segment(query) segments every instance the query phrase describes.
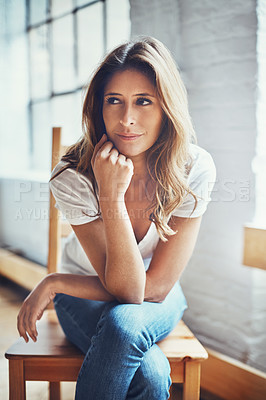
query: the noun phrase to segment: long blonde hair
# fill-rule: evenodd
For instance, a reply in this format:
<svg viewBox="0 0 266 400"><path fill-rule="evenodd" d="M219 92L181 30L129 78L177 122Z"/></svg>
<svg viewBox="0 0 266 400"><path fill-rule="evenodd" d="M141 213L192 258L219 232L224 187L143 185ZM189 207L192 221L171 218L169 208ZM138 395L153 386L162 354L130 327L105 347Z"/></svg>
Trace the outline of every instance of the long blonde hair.
<svg viewBox="0 0 266 400"><path fill-rule="evenodd" d="M195 210L197 202L196 197L187 185L186 180L191 163L189 151L189 144L196 141L195 134L188 109L187 98L187 93L175 63L170 53L162 43L156 39L149 37L143 37L125 43L117 47L107 55L94 73L86 92L83 107L82 119L83 135L82 139L72 146L62 158L62 161L66 161L67 165L55 175L52 179L67 168L74 168L79 172L87 176L92 183L97 202L97 183L91 165L91 160L95 145L100 139L105 130L102 113L104 88L115 72L131 69L135 69L146 75L154 85L163 111L163 122L159 137L153 146L148 150L147 159L147 167L149 174L155 185L155 195L150 210L150 220L155 223L159 235L163 242L167 240L166 236L176 234L168 225L169 217L172 211L181 205L189 193L195 198ZM100 208L98 203L98 215L100 215Z"/></svg>

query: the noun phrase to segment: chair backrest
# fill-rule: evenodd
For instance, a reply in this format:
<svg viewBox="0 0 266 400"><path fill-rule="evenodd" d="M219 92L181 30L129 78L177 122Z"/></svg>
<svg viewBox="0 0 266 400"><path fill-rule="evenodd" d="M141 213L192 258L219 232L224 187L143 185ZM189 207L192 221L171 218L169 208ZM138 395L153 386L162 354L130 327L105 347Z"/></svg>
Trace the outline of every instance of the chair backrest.
<svg viewBox="0 0 266 400"><path fill-rule="evenodd" d="M49 245L48 252L47 273L57 272L57 266L59 262L61 255L61 238L68 236L72 229L70 225L65 221L61 219L61 214L55 206L55 200L51 192L50 193L49 218ZM61 146L61 135L62 131L61 127L53 127L52 132L52 155L51 170L55 169L54 168L60 160L63 154L65 153L68 146Z"/></svg>

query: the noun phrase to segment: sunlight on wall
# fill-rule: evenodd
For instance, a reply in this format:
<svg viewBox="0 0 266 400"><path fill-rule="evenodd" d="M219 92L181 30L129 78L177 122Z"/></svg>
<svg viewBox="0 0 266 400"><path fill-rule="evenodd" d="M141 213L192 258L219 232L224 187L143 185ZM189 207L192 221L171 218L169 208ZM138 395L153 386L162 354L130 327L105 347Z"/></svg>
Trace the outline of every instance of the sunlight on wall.
<svg viewBox="0 0 266 400"><path fill-rule="evenodd" d="M265 44L266 24L266 5L264 0L258 0L257 5L258 26L257 39L257 49L258 71L258 92L257 115L257 131L258 133L256 151L257 154L253 162L253 170L256 175L256 211L254 223L265 228L266 228L266 111L266 48Z"/></svg>

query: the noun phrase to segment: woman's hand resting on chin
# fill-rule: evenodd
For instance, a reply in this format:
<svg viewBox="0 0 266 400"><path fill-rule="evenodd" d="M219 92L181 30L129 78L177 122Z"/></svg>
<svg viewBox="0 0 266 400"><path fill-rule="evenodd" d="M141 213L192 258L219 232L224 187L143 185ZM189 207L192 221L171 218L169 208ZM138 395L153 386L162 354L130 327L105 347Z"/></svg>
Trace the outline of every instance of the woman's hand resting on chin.
<svg viewBox="0 0 266 400"><path fill-rule="evenodd" d="M29 339L28 336L30 336L33 341L37 340L38 333L36 327L36 321L42 317L44 311L47 306L54 298L56 294L51 287L51 279L52 275L47 275L33 290L27 297L24 301L17 318L17 328L19 332L20 336L22 336L27 343Z"/></svg>
<svg viewBox="0 0 266 400"><path fill-rule="evenodd" d="M100 198L110 201L114 201L123 199L131 181L133 174L133 163L130 159L119 153L117 149L114 147L112 142L108 141L107 137L105 133L95 147L91 162L95 177L98 185Z"/></svg>

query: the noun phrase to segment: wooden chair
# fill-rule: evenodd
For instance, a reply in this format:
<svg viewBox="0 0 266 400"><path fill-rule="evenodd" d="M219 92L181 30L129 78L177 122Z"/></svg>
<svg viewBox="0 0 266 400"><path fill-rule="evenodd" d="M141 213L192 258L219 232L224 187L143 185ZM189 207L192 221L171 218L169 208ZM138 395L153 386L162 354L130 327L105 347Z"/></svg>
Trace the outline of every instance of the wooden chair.
<svg viewBox="0 0 266 400"><path fill-rule="evenodd" d="M21 337L8 349L5 355L9 362L9 400L26 400L26 381L49 381L49 400L60 400L60 381L76 381L84 356L80 351L67 340L59 324L54 309L46 310L38 326L38 340L35 344L32 340L27 345ZM183 383L183 400L198 400L200 392L200 376L201 362L209 357L207 352L187 327L181 320L171 334L165 339L158 343L170 362L172 383ZM50 201L50 215L48 272L56 271L59 254L61 235L67 233L67 229L62 229L59 220L58 210L54 206L54 200L51 194ZM60 153L61 128L53 128L53 155L52 168L58 162ZM177 398L172 385L170 398L173 400Z"/></svg>

